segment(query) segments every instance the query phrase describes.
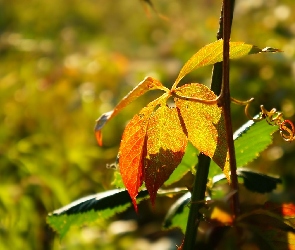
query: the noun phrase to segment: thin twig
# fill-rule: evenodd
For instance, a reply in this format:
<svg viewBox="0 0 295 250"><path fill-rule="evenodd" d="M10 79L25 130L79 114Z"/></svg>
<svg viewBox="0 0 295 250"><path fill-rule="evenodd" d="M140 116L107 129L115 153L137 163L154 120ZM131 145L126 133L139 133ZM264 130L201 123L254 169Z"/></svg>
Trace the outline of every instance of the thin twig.
<svg viewBox="0 0 295 250"><path fill-rule="evenodd" d="M231 102L229 82L229 48L231 20L231 9L230 0L224 0L223 5L223 23L224 21L223 38L224 41L223 46L223 82L221 94L220 104L223 109L225 117L225 122L227 139L229 154L229 159L231 176L231 183L230 183L232 190L238 191L238 182L237 175L236 171L237 169L233 136L233 132L231 118L231 110L230 106ZM232 197L232 204L233 212L235 219L239 215L240 209L239 198L239 194L237 191Z"/></svg>

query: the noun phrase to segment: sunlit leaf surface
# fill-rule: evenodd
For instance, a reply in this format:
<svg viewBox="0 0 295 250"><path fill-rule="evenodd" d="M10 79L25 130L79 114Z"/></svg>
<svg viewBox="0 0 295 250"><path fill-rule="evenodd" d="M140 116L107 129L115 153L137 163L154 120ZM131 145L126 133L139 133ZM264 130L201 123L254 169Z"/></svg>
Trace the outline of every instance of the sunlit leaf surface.
<svg viewBox="0 0 295 250"><path fill-rule="evenodd" d="M161 106L154 112L149 121L149 125L147 133L147 155L145 159L145 164L144 175L146 187L150 194L152 203L154 203L157 191L169 177L174 170L180 163L185 152L187 142L187 138L183 130L183 128L178 117L178 113L176 108L170 108L166 106Z"/></svg>
<svg viewBox="0 0 295 250"><path fill-rule="evenodd" d="M181 70L172 88L175 88L182 78L192 71L203 66L211 65L223 60L223 40L218 40L203 47L187 61ZM264 49L260 49L254 45L246 44L243 42L230 42L230 59L234 59L239 58L243 56L251 54L255 54L263 52L279 52L280 50L268 47Z"/></svg>
<svg viewBox="0 0 295 250"><path fill-rule="evenodd" d="M224 116L221 108L216 105L218 104L204 104L199 102L177 98L175 98L176 105L179 109L187 131L189 140L197 149L213 159L223 170L226 165L227 157L227 149L226 134L224 120ZM176 89L176 94L181 96L194 97L202 99L211 100L216 98L216 95L208 88L204 85L200 84L186 84Z"/></svg>
<svg viewBox="0 0 295 250"><path fill-rule="evenodd" d="M264 151L272 142L272 134L277 131L278 131L279 127L270 125L264 120L258 122L254 122L251 120L246 123L234 133L234 141L237 163L238 168L244 166L258 157L262 151Z"/></svg>
<svg viewBox="0 0 295 250"><path fill-rule="evenodd" d="M139 187L142 185L144 177L144 169L143 165L146 154L146 137L147 129L150 117L158 103L158 100L155 100L146 107L142 109L138 115L135 115L127 125L124 131L121 142L119 152L119 167L122 178L125 186L132 199L135 209L137 209L136 200L136 195L137 197Z"/></svg>

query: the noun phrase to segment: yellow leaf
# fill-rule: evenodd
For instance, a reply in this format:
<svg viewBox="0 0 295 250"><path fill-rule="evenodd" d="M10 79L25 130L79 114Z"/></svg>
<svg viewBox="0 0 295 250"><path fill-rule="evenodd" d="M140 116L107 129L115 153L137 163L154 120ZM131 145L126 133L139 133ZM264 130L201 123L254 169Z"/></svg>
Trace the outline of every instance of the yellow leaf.
<svg viewBox="0 0 295 250"><path fill-rule="evenodd" d="M224 116L222 109L215 104L206 104L188 99L191 97L208 100L212 100L216 98L216 96L207 86L200 84L194 83L184 85L176 89L175 93L180 96L184 96L189 98L175 98L175 102L180 111L181 116L184 122L188 134L188 138L197 149L213 159L216 163L224 172L227 177L229 177L228 160L228 150L226 138L226 134Z"/></svg>
<svg viewBox="0 0 295 250"><path fill-rule="evenodd" d="M145 161L144 177L146 186L151 198L152 203L154 203L157 191L169 177L175 169L180 163L185 152L187 144L187 138L184 132L178 116L177 108L170 108L165 105L158 108L152 115L149 122L147 133L147 155Z"/></svg>
<svg viewBox="0 0 295 250"><path fill-rule="evenodd" d="M181 70L172 88L174 90L182 78L192 71L200 67L214 64L223 60L223 40L218 40L203 47L187 61ZM246 44L243 42L230 42L230 59L239 58L246 55L259 53L264 52L280 52L280 50L271 48L260 49L254 45Z"/></svg>

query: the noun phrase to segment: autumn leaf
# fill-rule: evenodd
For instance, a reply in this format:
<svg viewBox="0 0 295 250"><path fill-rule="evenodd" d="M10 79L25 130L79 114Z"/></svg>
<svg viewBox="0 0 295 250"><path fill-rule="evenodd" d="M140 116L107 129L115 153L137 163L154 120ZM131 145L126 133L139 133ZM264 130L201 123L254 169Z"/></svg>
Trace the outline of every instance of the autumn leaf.
<svg viewBox="0 0 295 250"><path fill-rule="evenodd" d="M134 116L131 121L127 124L123 134L119 152L119 167L123 182L132 200L134 206L137 211L136 197L139 189L144 181L151 198L153 204L158 190L168 178L181 161L185 151L187 143L187 139L184 128L179 119L179 115L176 108L170 108L166 106L166 101L169 95L165 94L151 103L146 107L141 110L139 114Z"/></svg>
<svg viewBox="0 0 295 250"><path fill-rule="evenodd" d="M223 169L226 176L228 176L227 148L226 133L225 128L224 115L221 108L217 106L217 103L213 104L206 104L195 101L189 99L190 97L208 100L213 100L217 97L209 88L201 84L186 84L176 89L175 92L178 96L184 96L189 98L181 98L175 97L175 101L176 105L179 109L187 131L189 140L199 151L212 158L221 169Z"/></svg>
<svg viewBox="0 0 295 250"><path fill-rule="evenodd" d="M142 184L144 179L144 169L143 162L146 155L146 138L147 129L150 117L154 111L157 105L161 105L159 104L166 101L167 95L165 94L160 97L152 102L148 104L148 106L142 109L139 114L134 116L127 125L124 131L121 142L119 150L119 167L123 182L132 200L134 206L137 211L136 199L137 193L138 195L138 190Z"/></svg>
<svg viewBox="0 0 295 250"><path fill-rule="evenodd" d="M215 63L223 61L223 40L221 39L203 47L187 61L180 71L180 72L174 84L173 85L172 89L175 89L178 84L182 78L184 78L187 74L196 69L203 66L211 65ZM280 50L273 48L268 47L263 49L261 49L253 45L247 44L243 42L230 42L230 59L234 59L239 58L243 56L251 54L255 54L263 52L280 52Z"/></svg>
<svg viewBox="0 0 295 250"><path fill-rule="evenodd" d="M99 145L101 146L102 144L102 135L101 130L106 123L108 121L115 116L115 115L129 104L139 97L147 92L147 91L152 90L158 89L160 90L169 91L168 89L163 86L161 82L151 77L146 77L143 81L139 83L136 87L125 96L113 110L103 114L96 120L95 131L96 138Z"/></svg>
<svg viewBox="0 0 295 250"><path fill-rule="evenodd" d="M150 195L152 203L154 203L156 196L158 190L169 177L177 166L179 165L184 155L187 144L187 138L178 116L178 112L176 108L170 108L165 105L158 108L150 117L147 133L147 155L145 159L144 178L146 187Z"/></svg>
<svg viewBox="0 0 295 250"><path fill-rule="evenodd" d="M136 198L138 191L139 187L143 184L143 166L144 148L146 132L149 117L152 111L151 109L145 108L139 115L135 115L131 121L127 125L124 131L120 147L119 156L119 161L120 171L122 178L124 184L129 194L132 199L133 205L137 211Z"/></svg>

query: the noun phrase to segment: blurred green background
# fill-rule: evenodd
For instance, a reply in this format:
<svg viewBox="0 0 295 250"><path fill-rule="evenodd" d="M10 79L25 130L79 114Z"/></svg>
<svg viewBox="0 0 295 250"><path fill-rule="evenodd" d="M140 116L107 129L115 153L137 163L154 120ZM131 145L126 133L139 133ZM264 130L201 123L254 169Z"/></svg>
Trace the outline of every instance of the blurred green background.
<svg viewBox="0 0 295 250"><path fill-rule="evenodd" d="M172 203L172 199L161 199L153 210L148 201L139 206L139 216L131 209L123 216L137 220L131 225L124 223L119 216L115 222L97 222L91 227L71 230L61 242L46 224L46 214L81 197L113 188L111 184L114 171L106 168L106 164L114 162L123 130L126 123L138 110L160 94L156 91L147 94L128 107L103 129L104 146L100 148L96 143L93 130L96 118L113 108L115 104L146 76L152 76L160 80L168 87L172 85L181 67L199 48L215 40L219 18L221 1L195 0L153 0L157 13L141 0L112 1L92 0L49 0L16 0L10 1L0 0L0 118L0 249L123 249L174 249L166 234L158 232L166 211ZM237 0L232 35L232 41L243 41L262 47L270 46L282 49L284 53L250 56L231 63L231 87L233 97L244 100L255 97L251 112L258 112L261 103L268 109L275 108L284 112L286 118L295 121L295 2L291 0ZM286 200L295 200L295 143L286 143L276 133L273 145L249 166L258 170L282 175L285 183L284 196ZM206 67L188 75L182 82L210 83L211 67ZM247 120L242 107L233 105L234 129L238 128ZM169 236L179 243L179 233L169 232ZM131 233L119 233L117 228L127 228Z"/></svg>

